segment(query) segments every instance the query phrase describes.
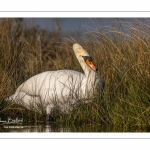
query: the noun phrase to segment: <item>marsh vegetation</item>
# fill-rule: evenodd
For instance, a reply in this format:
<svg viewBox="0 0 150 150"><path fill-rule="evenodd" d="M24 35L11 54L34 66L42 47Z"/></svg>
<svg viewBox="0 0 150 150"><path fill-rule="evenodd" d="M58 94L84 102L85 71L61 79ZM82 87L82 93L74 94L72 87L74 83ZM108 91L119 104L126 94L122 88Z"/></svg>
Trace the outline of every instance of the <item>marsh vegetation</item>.
<svg viewBox="0 0 150 150"><path fill-rule="evenodd" d="M40 73L40 72L63 69L69 69L83 72L72 51L72 45L76 42L80 43L90 54L99 69L99 73L105 82L105 88L102 95L101 93L89 103L81 104L74 108L70 114L65 114L54 111L54 122L58 124L62 124L67 126L72 125L77 125L81 127L90 126L90 131L101 131L94 129L102 127L102 131L111 132L150 131L150 23L148 20L144 23L134 18L131 22L123 22L116 20L113 26L101 26L95 22L97 27L92 30L88 30L82 35L89 38L82 40L79 38L74 38L72 34L68 34L67 37L61 37L60 32L59 24L57 24L56 31L52 32L41 29L31 24L27 26L23 21L23 19L0 19L0 118L4 120L9 117L14 118L23 118L24 123L35 122L45 122L45 113L41 114L33 111L30 111L23 107L15 104L10 103L5 101L6 98L13 94L19 85L34 75ZM88 129L84 128L83 131L89 131Z"/></svg>

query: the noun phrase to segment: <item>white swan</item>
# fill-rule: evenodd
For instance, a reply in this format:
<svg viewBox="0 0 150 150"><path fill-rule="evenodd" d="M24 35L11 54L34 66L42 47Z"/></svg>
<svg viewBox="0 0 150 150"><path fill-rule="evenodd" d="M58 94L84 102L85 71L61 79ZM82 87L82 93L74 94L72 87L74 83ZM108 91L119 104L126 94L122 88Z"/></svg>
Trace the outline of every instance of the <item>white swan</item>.
<svg viewBox="0 0 150 150"><path fill-rule="evenodd" d="M76 56L84 72L84 73L79 72L71 70L67 70L49 71L38 74L32 77L20 85L14 94L7 99L8 100L12 100L16 103L25 106L26 108L34 110L40 112L44 110L44 112L45 110L47 115L50 115L53 108L57 107L63 112L68 112L72 109L72 105L77 103L82 99L88 99L93 97L94 92L103 89L104 85L104 83L103 79L99 76L97 72L97 68L93 63L91 58L86 50L80 45L76 43L76 44L73 45L73 49Z"/></svg>

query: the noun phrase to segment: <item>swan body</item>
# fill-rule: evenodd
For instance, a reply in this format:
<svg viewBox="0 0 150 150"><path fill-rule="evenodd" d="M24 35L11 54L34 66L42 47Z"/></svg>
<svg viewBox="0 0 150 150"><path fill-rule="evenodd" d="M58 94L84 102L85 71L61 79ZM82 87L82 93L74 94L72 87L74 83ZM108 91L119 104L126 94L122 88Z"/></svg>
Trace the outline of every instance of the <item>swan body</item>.
<svg viewBox="0 0 150 150"><path fill-rule="evenodd" d="M32 77L20 85L17 89L15 93L6 100L11 100L18 104L25 106L26 108L34 110L39 112L46 111L46 115L50 115L52 111L55 107L57 107L63 112L70 112L72 109L72 105L76 104L82 99L87 99L92 97L95 92L95 91L103 89L104 85L104 81L103 80L97 73L97 68L93 63L90 56L89 55L85 49L80 45L76 43L76 44L73 45L73 49L76 56L84 72L84 73L79 72L72 70L66 70L48 71L38 74Z"/></svg>

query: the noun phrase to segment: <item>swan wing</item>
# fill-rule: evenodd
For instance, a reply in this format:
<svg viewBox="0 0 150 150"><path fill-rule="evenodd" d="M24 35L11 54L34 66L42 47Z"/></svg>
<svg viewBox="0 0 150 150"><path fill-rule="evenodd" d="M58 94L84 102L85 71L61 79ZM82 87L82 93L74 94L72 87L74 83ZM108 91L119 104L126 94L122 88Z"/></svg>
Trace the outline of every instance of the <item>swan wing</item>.
<svg viewBox="0 0 150 150"><path fill-rule="evenodd" d="M26 95L35 96L39 96L39 95L44 98L47 94L49 98L54 98L55 95L59 99L62 97L64 97L72 95L78 95L75 93L82 93L83 96L85 89L86 78L84 74L76 71L70 70L60 70L58 71L48 71L34 76L29 79L18 87L17 92L22 92L28 94Z"/></svg>

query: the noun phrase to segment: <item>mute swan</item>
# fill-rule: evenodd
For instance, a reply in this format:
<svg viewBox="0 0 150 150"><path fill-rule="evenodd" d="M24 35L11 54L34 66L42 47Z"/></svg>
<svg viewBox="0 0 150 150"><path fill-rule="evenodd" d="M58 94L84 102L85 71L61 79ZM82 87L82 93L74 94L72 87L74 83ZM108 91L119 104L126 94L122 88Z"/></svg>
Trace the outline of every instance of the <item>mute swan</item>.
<svg viewBox="0 0 150 150"><path fill-rule="evenodd" d="M14 94L8 98L7 99L7 100L11 100L18 104L25 106L26 108L40 112L44 110L48 116L50 115L53 108L57 107L63 112L70 112L72 109L72 105L78 103L80 99L85 99L92 98L94 93L98 90L99 90L103 89L104 85L104 83L103 79L99 76L97 72L97 68L92 61L92 59L89 55L87 51L80 45L76 43L76 44L73 45L73 50L84 72L84 73L79 72L72 70L65 70L49 71L43 72L32 77L23 83L19 86ZM40 106L40 109L42 105L42 110L39 109Z"/></svg>

